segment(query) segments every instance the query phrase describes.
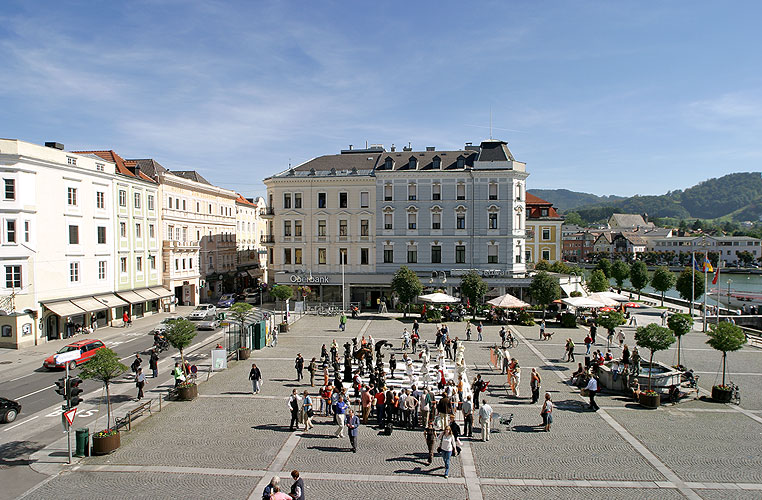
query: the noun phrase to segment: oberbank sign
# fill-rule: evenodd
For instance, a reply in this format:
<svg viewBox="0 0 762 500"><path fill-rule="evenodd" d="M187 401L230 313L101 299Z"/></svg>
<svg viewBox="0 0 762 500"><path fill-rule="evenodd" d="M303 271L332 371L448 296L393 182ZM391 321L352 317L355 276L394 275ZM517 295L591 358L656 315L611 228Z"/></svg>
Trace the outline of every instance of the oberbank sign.
<svg viewBox="0 0 762 500"><path fill-rule="evenodd" d="M327 276L309 276L291 275L289 280L293 283L297 283L322 284L326 284L330 282L329 277Z"/></svg>

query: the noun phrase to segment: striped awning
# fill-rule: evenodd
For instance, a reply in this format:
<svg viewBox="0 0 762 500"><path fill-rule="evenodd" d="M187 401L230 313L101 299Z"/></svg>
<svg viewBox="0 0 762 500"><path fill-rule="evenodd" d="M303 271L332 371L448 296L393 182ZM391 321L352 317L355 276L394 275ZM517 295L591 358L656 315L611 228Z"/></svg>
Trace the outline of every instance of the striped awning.
<svg viewBox="0 0 762 500"><path fill-rule="evenodd" d="M159 298L159 295L147 288L142 289L134 290L134 292L141 296L146 300L155 300Z"/></svg>
<svg viewBox="0 0 762 500"><path fill-rule="evenodd" d="M161 298L170 297L174 294L169 290L163 287L151 287L150 290L155 293Z"/></svg>
<svg viewBox="0 0 762 500"><path fill-rule="evenodd" d="M119 297L132 304L142 303L147 300L141 296L133 291L119 291L115 293Z"/></svg>
<svg viewBox="0 0 762 500"><path fill-rule="evenodd" d="M89 312L93 312L103 310L109 308L107 306L97 300L93 297L85 297L87 298L73 299L70 301L77 306L85 311Z"/></svg>
<svg viewBox="0 0 762 500"><path fill-rule="evenodd" d="M68 300L64 300L62 301L43 303L45 307L61 317L65 317L75 315L80 315L86 312Z"/></svg>
<svg viewBox="0 0 762 500"><path fill-rule="evenodd" d="M96 296L94 298L105 305L110 308L125 306L129 304L123 300L115 295L111 293L107 294L104 294Z"/></svg>

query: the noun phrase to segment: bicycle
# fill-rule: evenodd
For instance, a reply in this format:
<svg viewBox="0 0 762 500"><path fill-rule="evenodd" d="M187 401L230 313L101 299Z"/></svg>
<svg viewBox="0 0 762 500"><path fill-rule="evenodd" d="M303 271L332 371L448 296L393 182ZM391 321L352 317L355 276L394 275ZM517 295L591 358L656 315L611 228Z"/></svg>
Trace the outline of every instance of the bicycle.
<svg viewBox="0 0 762 500"><path fill-rule="evenodd" d="M736 405L740 405L741 396L740 395L740 387L732 382L733 381L730 381L729 386L731 389L731 398L730 402Z"/></svg>
<svg viewBox="0 0 762 500"><path fill-rule="evenodd" d="M517 346L518 346L518 342L516 338L515 339L512 335L508 335L506 336L505 345L509 348L513 348Z"/></svg>

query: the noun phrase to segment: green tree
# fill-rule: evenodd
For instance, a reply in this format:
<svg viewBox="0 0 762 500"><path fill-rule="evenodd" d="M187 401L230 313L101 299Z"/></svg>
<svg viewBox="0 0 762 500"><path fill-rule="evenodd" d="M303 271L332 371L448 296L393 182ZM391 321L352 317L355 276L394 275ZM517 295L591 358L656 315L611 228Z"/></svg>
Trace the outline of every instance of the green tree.
<svg viewBox="0 0 762 500"><path fill-rule="evenodd" d="M391 286L392 291L396 294L401 304L404 306L403 317L406 317L410 304L421 294L423 287L416 273L406 266L402 266L394 275L392 279Z"/></svg>
<svg viewBox="0 0 762 500"><path fill-rule="evenodd" d="M544 271L541 271L534 276L529 288L532 299L543 306L543 320L545 317L547 306L555 300L560 298L561 294L561 289L558 280Z"/></svg>
<svg viewBox="0 0 762 500"><path fill-rule="evenodd" d="M683 299L691 302L690 308L692 312L693 301L702 296L704 292L705 282L704 275L700 272L694 272L689 268L685 268L676 279L675 288Z"/></svg>
<svg viewBox="0 0 762 500"><path fill-rule="evenodd" d="M481 302L488 289L488 285L479 274L472 270L462 277L461 282L461 292L469 299L473 309L473 318L475 319L477 307Z"/></svg>
<svg viewBox="0 0 762 500"><path fill-rule="evenodd" d="M240 325L240 331L242 335L245 326L245 322L248 315L249 315L253 308L251 304L244 302L238 302L233 304L230 308L230 312L234 318Z"/></svg>
<svg viewBox="0 0 762 500"><path fill-rule="evenodd" d="M583 226L584 222L581 217L579 213L572 211L565 214L564 219L564 224L573 225Z"/></svg>
<svg viewBox="0 0 762 500"><path fill-rule="evenodd" d="M727 353L739 350L746 342L746 338L741 328L729 322L721 322L720 324L710 324L710 331L706 333L709 337L706 343L716 350L723 352L722 359L722 385L725 386L726 370L726 363Z"/></svg>
<svg viewBox="0 0 762 500"><path fill-rule="evenodd" d="M107 405L107 428L111 429L111 413L110 390L110 385L113 380L119 377L128 370L128 367L120 362L117 354L112 350L108 348L102 348L97 350L87 363L83 365L80 372L80 376L84 379L92 379L101 381L104 385L106 393Z"/></svg>
<svg viewBox="0 0 762 500"><path fill-rule="evenodd" d="M611 271L611 275L615 280L620 289L623 285L624 281L628 278L630 273L630 268L624 261L618 260L612 265Z"/></svg>
<svg viewBox="0 0 762 500"><path fill-rule="evenodd" d="M670 329L652 323L646 326L638 327L635 334L635 340L637 345L650 351L650 357L649 368L653 367L653 358L655 352L668 349L675 341L675 337ZM649 390L651 390L651 374L652 370L649 370Z"/></svg>
<svg viewBox="0 0 762 500"><path fill-rule="evenodd" d="M691 315L679 313L671 315L668 319L668 326L669 328L677 338L678 345L677 352L677 364L681 365L681 337L692 330L693 320Z"/></svg>
<svg viewBox="0 0 762 500"><path fill-rule="evenodd" d="M607 279L612 278L612 267L611 263L609 259L604 257L597 262L596 269L600 269L604 274Z"/></svg>
<svg viewBox="0 0 762 500"><path fill-rule="evenodd" d="M640 299L641 290L647 286L649 281L649 277L646 264L641 261L636 261L631 264L629 272L631 284L638 292L638 298Z"/></svg>
<svg viewBox="0 0 762 500"><path fill-rule="evenodd" d="M541 259L535 265L535 270L540 271L546 271L550 270L550 264L547 260Z"/></svg>
<svg viewBox="0 0 762 500"><path fill-rule="evenodd" d="M594 269L592 273L590 279L587 284L588 288L590 292L602 292L608 290L609 286L609 283L602 270L598 269Z"/></svg>
<svg viewBox="0 0 762 500"><path fill-rule="evenodd" d="M164 335L170 345L179 350L181 358L182 366L185 368L184 349L190 346L197 333L195 325L191 322L184 318L170 322L167 327Z"/></svg>
<svg viewBox="0 0 762 500"><path fill-rule="evenodd" d="M597 319L597 324L602 327L609 331L613 331L617 327L625 323L626 321L624 316L622 313L615 311L610 311L610 312L599 315Z"/></svg>
<svg viewBox="0 0 762 500"><path fill-rule="evenodd" d="M278 300L284 301L284 306L282 310L282 322L285 322L285 301L289 299L293 296L293 290L291 286L285 285L275 285L272 289L270 293Z"/></svg>
<svg viewBox="0 0 762 500"><path fill-rule="evenodd" d="M664 296L665 292L670 290L675 284L677 277L665 266L661 266L655 270L651 280L652 287L657 291L661 293L661 306L664 307Z"/></svg>
<svg viewBox="0 0 762 500"><path fill-rule="evenodd" d="M755 255L748 251L743 250L745 251L740 251L736 253L737 258L746 266L750 265L754 260L754 256ZM714 266L718 265L715 263L713 263Z"/></svg>

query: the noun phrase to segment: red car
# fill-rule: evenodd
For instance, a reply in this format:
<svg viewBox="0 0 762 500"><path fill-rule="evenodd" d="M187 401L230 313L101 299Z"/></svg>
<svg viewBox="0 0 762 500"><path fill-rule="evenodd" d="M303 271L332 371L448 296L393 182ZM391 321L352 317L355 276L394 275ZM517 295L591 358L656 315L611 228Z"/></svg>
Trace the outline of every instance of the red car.
<svg viewBox="0 0 762 500"><path fill-rule="evenodd" d="M105 346L103 342L97 339L88 339L74 342L61 348L56 354L60 354L76 350L81 350L81 356L77 359L69 362L69 368L72 369L90 359L98 349L105 348ZM55 358L55 354L45 359L42 366L48 369L65 368L65 364L56 363Z"/></svg>

